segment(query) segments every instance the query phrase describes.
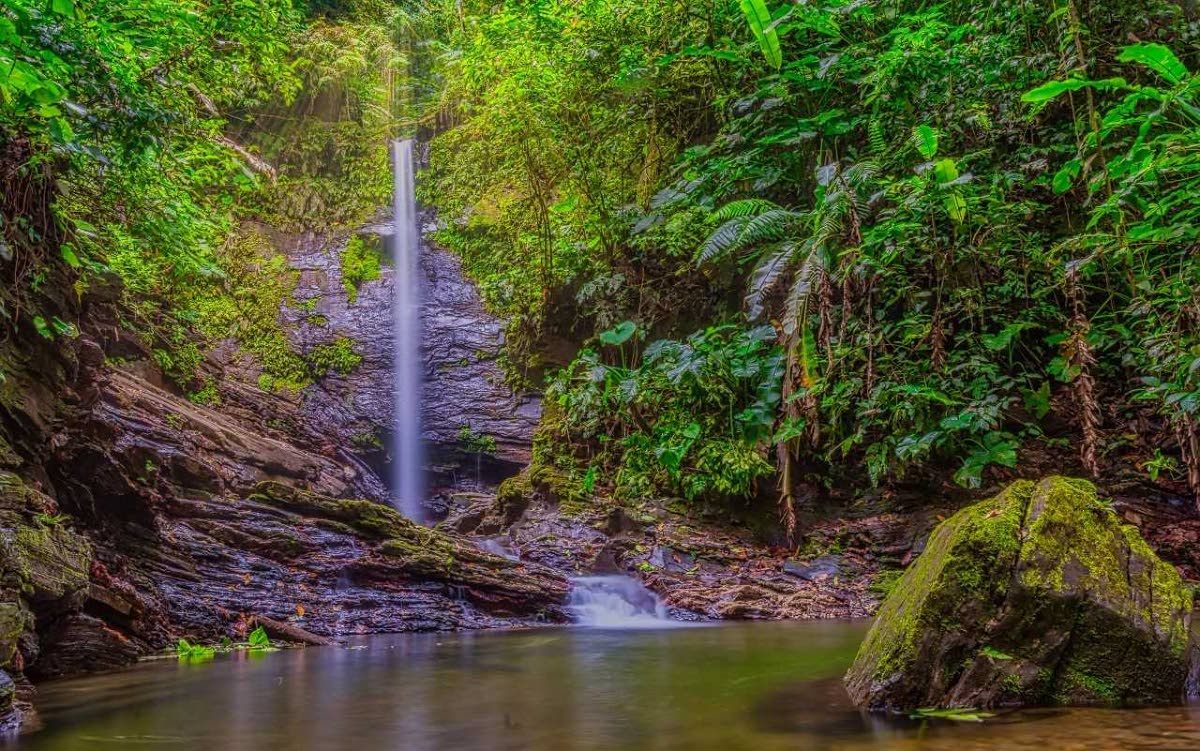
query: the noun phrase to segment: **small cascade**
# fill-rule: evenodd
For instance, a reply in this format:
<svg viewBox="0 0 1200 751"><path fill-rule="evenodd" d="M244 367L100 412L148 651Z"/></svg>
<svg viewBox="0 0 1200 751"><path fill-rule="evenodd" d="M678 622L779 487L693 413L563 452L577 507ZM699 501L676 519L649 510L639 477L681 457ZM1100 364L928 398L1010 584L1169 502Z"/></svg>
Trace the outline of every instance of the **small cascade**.
<svg viewBox="0 0 1200 751"><path fill-rule="evenodd" d="M606 575L573 578L572 587L567 606L576 624L587 627L609 629L670 628L681 624L668 618L665 606L658 597L637 580L626 575Z"/></svg>
<svg viewBox="0 0 1200 751"><path fill-rule="evenodd" d="M418 523L427 520L423 505L424 485L421 439L422 372L423 360L421 351L419 262L420 242L414 184L413 141L407 139L393 142L394 202L393 255L394 263L394 367L393 374L394 422L392 454L392 483L393 503L406 517Z"/></svg>

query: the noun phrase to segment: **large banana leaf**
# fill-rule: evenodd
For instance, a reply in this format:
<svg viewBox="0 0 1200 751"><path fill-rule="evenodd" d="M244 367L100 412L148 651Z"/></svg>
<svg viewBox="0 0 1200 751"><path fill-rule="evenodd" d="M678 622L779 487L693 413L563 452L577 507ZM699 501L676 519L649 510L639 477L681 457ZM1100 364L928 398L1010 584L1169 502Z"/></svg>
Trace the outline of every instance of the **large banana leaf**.
<svg viewBox="0 0 1200 751"><path fill-rule="evenodd" d="M776 69L780 68L782 64L782 54L779 39L775 29L771 26L772 18L764 0L739 0L741 8L751 30L758 42L764 56L769 64Z"/></svg>

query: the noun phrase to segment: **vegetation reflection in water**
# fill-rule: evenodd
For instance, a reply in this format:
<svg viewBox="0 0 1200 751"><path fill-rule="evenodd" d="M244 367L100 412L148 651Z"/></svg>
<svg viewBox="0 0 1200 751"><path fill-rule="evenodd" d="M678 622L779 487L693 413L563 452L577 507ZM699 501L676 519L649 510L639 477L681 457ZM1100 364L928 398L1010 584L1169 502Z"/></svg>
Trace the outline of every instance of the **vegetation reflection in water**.
<svg viewBox="0 0 1200 751"><path fill-rule="evenodd" d="M854 655L866 625L859 623L812 623L728 625L685 630L643 631L558 630L375 637L341 648L288 651L263 656L233 655L202 664L150 663L129 671L42 686L39 703L45 730L20 738L19 749L46 750L117 748L326 749L597 751L603 749L773 750L778 749L1184 749L1200 745L1200 706L1150 710L1029 711L996 717L984 723L921 722L864 716L849 705L839 679Z"/></svg>

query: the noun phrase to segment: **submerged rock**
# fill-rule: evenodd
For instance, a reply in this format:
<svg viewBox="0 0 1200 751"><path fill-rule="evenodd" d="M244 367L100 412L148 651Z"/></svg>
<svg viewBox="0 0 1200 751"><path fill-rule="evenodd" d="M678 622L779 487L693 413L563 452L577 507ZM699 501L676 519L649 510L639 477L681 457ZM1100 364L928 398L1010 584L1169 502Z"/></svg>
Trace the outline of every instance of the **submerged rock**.
<svg viewBox="0 0 1200 751"><path fill-rule="evenodd" d="M1197 648L1190 634L1193 595L1174 568L1157 557L1133 527L1122 524L1086 481L1052 477L1037 484L1020 480L995 497L961 510L936 528L925 551L905 573L883 605L845 681L853 701L869 709L903 711L926 707L995 707L1025 705L1141 705L1177 703L1184 698Z"/></svg>

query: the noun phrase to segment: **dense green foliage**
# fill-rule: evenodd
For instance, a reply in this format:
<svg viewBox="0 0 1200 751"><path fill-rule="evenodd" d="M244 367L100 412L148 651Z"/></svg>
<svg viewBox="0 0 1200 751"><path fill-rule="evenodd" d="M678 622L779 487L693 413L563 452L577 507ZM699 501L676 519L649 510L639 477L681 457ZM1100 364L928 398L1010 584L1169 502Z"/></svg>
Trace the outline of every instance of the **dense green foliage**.
<svg viewBox="0 0 1200 751"><path fill-rule="evenodd" d="M354 304L357 299L359 286L366 282L379 279L381 272L381 256L378 250L370 246L361 235L357 234L351 236L341 254L340 265L343 286L346 291L350 303Z"/></svg>
<svg viewBox="0 0 1200 751"><path fill-rule="evenodd" d="M644 380L663 376L655 357L683 342L653 344L638 369L616 363L615 350L586 349L556 382L564 438L572 438L590 477L626 490L634 468L659 491L746 496L769 458L779 476L785 521L798 484L887 483L915 473L946 471L971 488L987 481L992 467L1014 467L1024 451L1073 452L1085 471L1139 467L1200 493L1200 263L1195 222L1200 205L1197 26L1188 5L1158 0L1103 4L1078 0L943 3L843 0L795 4L544 0L494 7L468 3L444 24L435 71L443 84L438 120L453 125L433 141L433 171L424 194L441 209L444 241L462 254L496 310L520 316L508 353L520 366L536 363L528 340L555 335L586 339L628 317L642 331L680 336L739 313L732 294L741 294L745 330L770 322L784 358L773 374L778 409L771 430L727 430L722 454L759 459L714 469L705 442L714 414L747 408L748 393L725 397L727 371L702 372L647 395Z"/></svg>
<svg viewBox="0 0 1200 751"><path fill-rule="evenodd" d="M621 497L647 496L666 489L687 497L750 495L758 479L771 474L772 468L755 447L770 439L780 401L779 385L783 366L782 352L774 345L775 333L769 325L748 330L728 325L695 333L685 341L659 340L647 347L637 366L604 364L598 352L585 349L570 367L560 372L549 393L561 405L570 424L583 438L596 439L604 449L593 465L616 465L615 486ZM633 343L636 330L631 322L600 335L601 343L620 348Z"/></svg>
<svg viewBox="0 0 1200 751"><path fill-rule="evenodd" d="M262 367L264 387L299 387L331 366L323 351L311 363L290 347L280 321L281 307L291 305L295 279L284 255L247 219L264 219L280 227L358 225L386 202L390 183L385 142L395 124L391 109L400 57L391 43L392 5L367 0L309 8L291 0L4 0L0 13L0 136L8 159L23 159L5 190L11 209L4 218L2 255L16 258L7 313L36 308L35 298L52 265L64 263L75 270L77 294L115 274L123 285L124 326L149 348L160 367L205 402L215 399L215 385L198 376L203 350L211 342L232 338ZM53 218L35 217L18 195L47 174L58 182ZM50 338L69 331L70 322L35 317ZM47 224L54 224L66 239L59 247L42 241ZM335 370L354 362L337 349Z"/></svg>
<svg viewBox="0 0 1200 751"><path fill-rule="evenodd" d="M205 346L231 338L262 367L264 388L295 388L358 363L352 340L304 354L291 350L280 322L280 309L294 306L295 274L262 227L354 229L389 199L387 142L402 117L433 137L421 194L441 216L440 239L463 258L491 308L510 319L506 352L515 377L535 382L549 365L558 460L594 489L715 499L761 495L774 474L787 524L799 489L952 477L966 487L992 483L1030 452L1073 457L1088 473L1142 471L1158 482L1200 493L1200 59L1192 3L1171 2L834 0L777 5L761 0L529 0L524 2L213 0L5 0L0 8L0 125L7 175L1 256L14 258L5 314L28 319L47 339L74 335L74 323L40 311L33 301L52 266L72 268L78 294L113 273L123 281L126 324L199 402L220 398L216 385L197 376ZM379 254L349 235L341 270L349 299L379 272ZM33 217L21 181L57 179L55 217ZM48 221L66 242L43 242Z"/></svg>

